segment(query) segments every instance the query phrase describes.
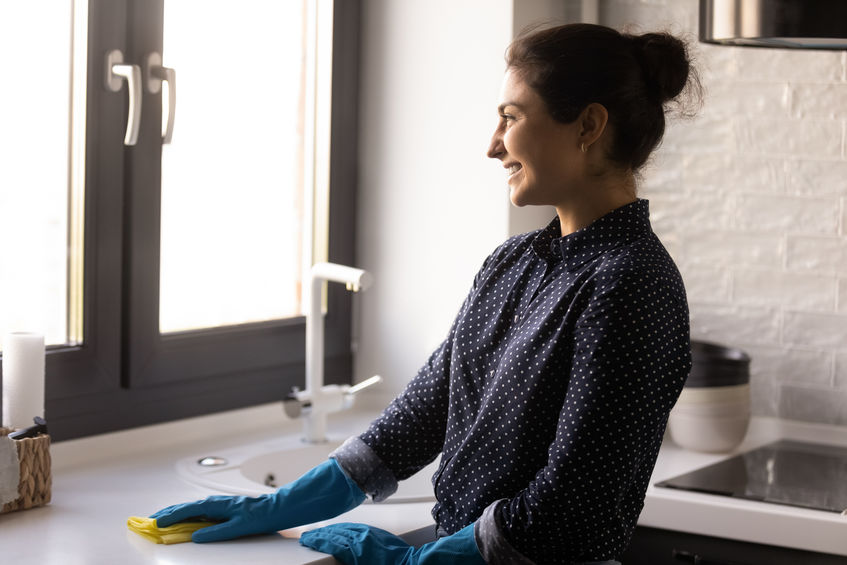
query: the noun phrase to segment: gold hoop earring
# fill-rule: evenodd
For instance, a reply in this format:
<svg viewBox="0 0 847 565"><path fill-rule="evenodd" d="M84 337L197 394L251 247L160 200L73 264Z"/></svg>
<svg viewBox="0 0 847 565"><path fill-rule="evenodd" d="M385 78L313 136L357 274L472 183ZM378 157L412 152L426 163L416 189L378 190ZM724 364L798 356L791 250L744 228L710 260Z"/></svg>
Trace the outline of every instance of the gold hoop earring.
<svg viewBox="0 0 847 565"><path fill-rule="evenodd" d="M587 153L587 149L585 143L583 142L580 147L582 152L585 153Z"/></svg>

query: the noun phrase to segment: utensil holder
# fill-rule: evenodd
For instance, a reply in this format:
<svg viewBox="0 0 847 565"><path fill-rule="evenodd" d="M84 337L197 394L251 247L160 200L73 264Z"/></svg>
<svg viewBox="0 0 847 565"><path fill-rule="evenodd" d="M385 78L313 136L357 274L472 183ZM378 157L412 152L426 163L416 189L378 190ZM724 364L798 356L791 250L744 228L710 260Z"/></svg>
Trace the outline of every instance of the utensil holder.
<svg viewBox="0 0 847 565"><path fill-rule="evenodd" d="M20 467L20 478L18 486L19 498L7 503L0 508L0 514L42 506L50 502L51 498L52 476L51 472L50 441L49 435L44 434L33 438L27 438L15 441ZM0 436L4 436L14 431L13 429L0 427Z"/></svg>

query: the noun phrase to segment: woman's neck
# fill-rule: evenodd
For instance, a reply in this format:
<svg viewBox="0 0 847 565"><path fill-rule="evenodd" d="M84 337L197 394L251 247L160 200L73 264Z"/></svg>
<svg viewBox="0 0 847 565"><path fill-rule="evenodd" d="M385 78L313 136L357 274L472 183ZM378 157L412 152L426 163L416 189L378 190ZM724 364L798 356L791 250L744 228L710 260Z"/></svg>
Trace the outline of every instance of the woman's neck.
<svg viewBox="0 0 847 565"><path fill-rule="evenodd" d="M636 200L636 185L634 175L629 173L623 177L609 178L588 184L582 189L574 192L572 198L555 206L560 221L562 236L568 235L587 226L612 211Z"/></svg>

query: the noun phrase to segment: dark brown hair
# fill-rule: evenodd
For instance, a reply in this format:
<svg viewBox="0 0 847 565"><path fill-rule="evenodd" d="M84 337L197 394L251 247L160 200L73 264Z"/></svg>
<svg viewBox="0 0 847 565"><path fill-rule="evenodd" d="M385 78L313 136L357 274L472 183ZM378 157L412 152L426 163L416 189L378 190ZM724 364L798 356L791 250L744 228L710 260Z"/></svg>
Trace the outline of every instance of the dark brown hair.
<svg viewBox="0 0 847 565"><path fill-rule="evenodd" d="M665 127L665 105L677 98L689 82L695 95L699 97L699 84L684 42L668 33L624 34L608 27L591 24L569 24L533 32L516 38L507 51L506 61L541 97L554 119L564 123L573 122L590 103L600 103L607 109L614 136L608 150L609 160L637 172L661 141Z"/></svg>

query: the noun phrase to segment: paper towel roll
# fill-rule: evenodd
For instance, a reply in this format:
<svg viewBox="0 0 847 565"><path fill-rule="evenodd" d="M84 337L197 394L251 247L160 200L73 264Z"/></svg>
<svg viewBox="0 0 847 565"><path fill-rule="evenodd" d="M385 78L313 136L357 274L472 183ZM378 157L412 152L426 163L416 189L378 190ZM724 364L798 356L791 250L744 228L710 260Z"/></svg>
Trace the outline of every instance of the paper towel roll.
<svg viewBox="0 0 847 565"><path fill-rule="evenodd" d="M3 426L19 429L31 426L34 416L44 417L45 346L42 334L20 332L8 334L3 338L3 360Z"/></svg>

